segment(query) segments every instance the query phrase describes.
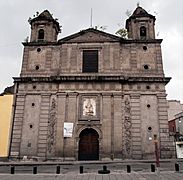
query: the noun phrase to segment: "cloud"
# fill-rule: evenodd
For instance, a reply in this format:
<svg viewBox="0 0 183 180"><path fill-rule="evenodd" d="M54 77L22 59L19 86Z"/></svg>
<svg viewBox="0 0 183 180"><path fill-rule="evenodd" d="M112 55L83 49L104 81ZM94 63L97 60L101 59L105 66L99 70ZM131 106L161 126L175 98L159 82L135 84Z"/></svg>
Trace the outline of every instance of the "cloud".
<svg viewBox="0 0 183 180"><path fill-rule="evenodd" d="M31 17L37 12L35 11L41 12L46 9L53 13L54 17L59 19L60 24L63 26L62 31L59 37L60 38L90 27L90 15L91 7L93 10L93 26L98 25L108 26L106 32L115 33L119 28L118 24L120 23L123 28L125 25L125 20L127 19L126 12L128 10L134 10L137 4L136 0L127 1L121 0L94 0L90 1L82 0L33 0L29 1L23 0L0 0L0 19L1 23L0 36L0 74L3 78L1 79L0 90L1 92L7 86L12 84L12 76L19 76L21 66L23 47L21 43L26 37L30 35L30 26L27 21L29 17ZM183 1L179 0L175 1L169 0L164 1L156 0L149 1L145 0L141 0L140 5L150 13L156 16L156 35L159 31L159 35L157 38L163 38L162 49L163 60L165 75L173 78L167 86L168 99L169 98L180 100L183 102L183 75L182 71L183 63L182 59L183 55L182 46L183 48L183 13L182 9L183 5Z"/></svg>

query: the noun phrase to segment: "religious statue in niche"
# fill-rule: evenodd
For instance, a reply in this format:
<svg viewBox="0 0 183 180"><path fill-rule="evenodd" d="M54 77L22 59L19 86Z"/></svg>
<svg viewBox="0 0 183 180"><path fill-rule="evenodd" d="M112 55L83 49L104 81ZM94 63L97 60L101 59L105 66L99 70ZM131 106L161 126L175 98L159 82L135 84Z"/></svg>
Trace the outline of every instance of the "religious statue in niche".
<svg viewBox="0 0 183 180"><path fill-rule="evenodd" d="M83 105L83 116L96 116L96 100L92 98L86 98L85 100L84 98Z"/></svg>

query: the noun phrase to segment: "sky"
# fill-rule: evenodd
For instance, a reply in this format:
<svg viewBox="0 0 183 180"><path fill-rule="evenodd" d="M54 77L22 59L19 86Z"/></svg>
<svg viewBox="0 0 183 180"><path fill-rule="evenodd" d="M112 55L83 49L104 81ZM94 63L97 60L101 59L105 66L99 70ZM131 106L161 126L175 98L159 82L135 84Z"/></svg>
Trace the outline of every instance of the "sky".
<svg viewBox="0 0 183 180"><path fill-rule="evenodd" d="M23 53L23 47L22 43L30 33L30 26L28 22L28 19L38 12L40 13L46 9L47 9L53 14L54 18L58 18L60 25L62 25L62 32L59 36L59 39L77 32L81 30L89 28L91 24L91 7L92 9L92 26L104 26L106 27L105 31L113 34L120 28L125 28L125 22L128 17L126 13L127 11L132 13L135 9L138 3L149 13L156 16L155 28L156 32L156 38L163 39L162 45L162 51L164 71L166 77L173 77L166 87L167 97L168 100L179 100L183 104L183 9L183 0L129 0L131 1L123 0L76 0L0 0L0 21L1 22L0 33L0 94L8 86L12 86L13 82L12 77L19 77L20 73Z"/></svg>

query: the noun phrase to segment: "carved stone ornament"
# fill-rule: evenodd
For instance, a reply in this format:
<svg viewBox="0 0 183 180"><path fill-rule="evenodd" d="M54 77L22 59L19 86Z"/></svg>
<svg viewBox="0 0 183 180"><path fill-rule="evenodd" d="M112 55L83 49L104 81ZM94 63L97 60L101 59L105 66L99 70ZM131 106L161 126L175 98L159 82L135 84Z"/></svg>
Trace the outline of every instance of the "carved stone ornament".
<svg viewBox="0 0 183 180"><path fill-rule="evenodd" d="M53 152L54 148L55 135L55 131L56 117L57 119L56 114L56 102L55 98L53 98L51 104L50 112L49 113L48 128L48 152L51 153Z"/></svg>
<svg viewBox="0 0 183 180"><path fill-rule="evenodd" d="M83 101L83 116L96 116L96 99L92 98L85 98Z"/></svg>
<svg viewBox="0 0 183 180"><path fill-rule="evenodd" d="M130 155L131 151L132 135L131 129L132 125L131 118L131 110L130 103L129 99L127 99L125 100L124 115L124 126L125 140L124 145L125 143L125 148L127 155Z"/></svg>

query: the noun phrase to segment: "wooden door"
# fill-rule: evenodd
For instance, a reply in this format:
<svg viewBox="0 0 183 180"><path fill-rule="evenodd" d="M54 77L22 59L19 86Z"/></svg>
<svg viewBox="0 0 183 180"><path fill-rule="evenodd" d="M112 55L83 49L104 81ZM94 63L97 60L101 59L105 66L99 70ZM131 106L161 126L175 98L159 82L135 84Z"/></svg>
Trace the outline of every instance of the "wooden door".
<svg viewBox="0 0 183 180"><path fill-rule="evenodd" d="M99 142L98 140L99 136L97 132L93 129L86 129L82 131L80 135L79 146L79 152L78 159L81 160L98 160L99 158Z"/></svg>

